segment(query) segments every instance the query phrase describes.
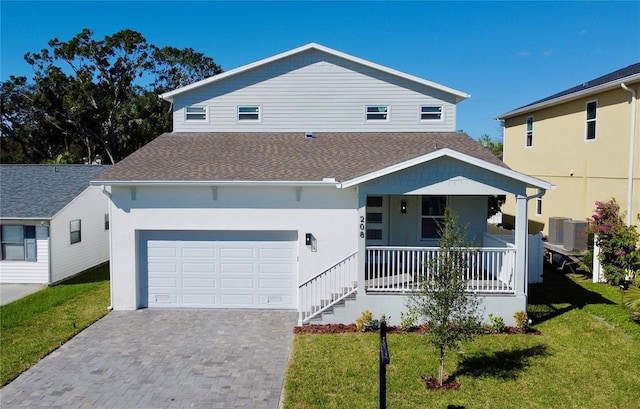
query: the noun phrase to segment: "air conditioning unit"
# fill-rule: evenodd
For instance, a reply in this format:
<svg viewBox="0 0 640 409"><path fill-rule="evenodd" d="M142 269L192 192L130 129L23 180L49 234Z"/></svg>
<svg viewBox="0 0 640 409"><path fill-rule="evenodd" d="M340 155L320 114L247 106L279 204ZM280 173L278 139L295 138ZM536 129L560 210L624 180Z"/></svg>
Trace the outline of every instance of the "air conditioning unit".
<svg viewBox="0 0 640 409"><path fill-rule="evenodd" d="M570 251L583 251L587 250L587 234L588 222L585 221L569 220L564 221L564 249Z"/></svg>
<svg viewBox="0 0 640 409"><path fill-rule="evenodd" d="M549 217L549 228L548 243L555 245L563 245L564 241L564 225L565 221L571 220L571 218L565 217Z"/></svg>

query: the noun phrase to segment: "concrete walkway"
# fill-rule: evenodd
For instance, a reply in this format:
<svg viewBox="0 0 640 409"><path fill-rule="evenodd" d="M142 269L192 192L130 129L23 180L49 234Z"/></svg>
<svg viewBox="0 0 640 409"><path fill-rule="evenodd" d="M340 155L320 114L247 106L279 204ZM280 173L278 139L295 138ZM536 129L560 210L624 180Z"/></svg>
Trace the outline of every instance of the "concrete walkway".
<svg viewBox="0 0 640 409"><path fill-rule="evenodd" d="M0 390L0 407L7 408L221 408L262 408L275 409L279 407L284 376L291 348L297 316L295 312L231 310L139 310L126 312L114 311L81 333Z"/></svg>
<svg viewBox="0 0 640 409"><path fill-rule="evenodd" d="M9 303L41 290L48 286L44 284L0 284L0 305L5 305Z"/></svg>

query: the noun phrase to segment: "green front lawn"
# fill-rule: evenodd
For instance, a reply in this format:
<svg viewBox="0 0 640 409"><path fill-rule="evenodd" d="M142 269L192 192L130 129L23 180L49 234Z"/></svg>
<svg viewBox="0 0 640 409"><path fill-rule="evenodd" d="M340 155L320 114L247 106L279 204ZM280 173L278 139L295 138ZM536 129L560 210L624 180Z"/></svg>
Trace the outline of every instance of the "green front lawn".
<svg viewBox="0 0 640 409"><path fill-rule="evenodd" d="M628 312L619 306L620 294L617 288L591 282L577 275L566 276L547 272L545 284L532 286L530 292L530 315L543 335L483 335L447 355L447 372L455 375L462 388L457 391L427 391L420 377L437 374L437 354L420 334L388 334L391 362L387 369L387 401L390 408L635 408L640 400L640 326L630 321ZM294 349L285 381L285 408L378 408L378 357L379 335L374 333L315 335L299 334L295 336Z"/></svg>
<svg viewBox="0 0 640 409"><path fill-rule="evenodd" d="M103 265L58 285L47 288L4 306L0 306L0 384L4 386L38 361L78 333L108 313L107 308L109 304L109 265Z"/></svg>

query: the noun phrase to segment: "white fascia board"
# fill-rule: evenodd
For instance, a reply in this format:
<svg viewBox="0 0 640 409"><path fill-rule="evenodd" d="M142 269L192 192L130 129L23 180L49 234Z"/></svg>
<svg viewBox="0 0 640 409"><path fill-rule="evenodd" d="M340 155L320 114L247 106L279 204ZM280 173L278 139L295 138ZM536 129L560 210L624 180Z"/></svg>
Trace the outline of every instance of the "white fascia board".
<svg viewBox="0 0 640 409"><path fill-rule="evenodd" d="M159 95L163 99L172 102L174 96L223 80L227 78L250 70L255 68L311 49L315 49L355 63L359 64L423 85L454 95L457 103L471 96L463 92L408 74L356 57L341 52L315 43L308 44L255 62L222 73L165 93Z"/></svg>
<svg viewBox="0 0 640 409"><path fill-rule="evenodd" d="M338 185L334 180L316 181L214 181L192 181L186 180L182 181L144 180L126 180L128 181L118 180L113 181L105 180L103 181L91 181L89 185L96 186L168 186L175 187L182 186L193 187L226 186L249 187L272 186L270 187L281 186L310 187L337 187Z"/></svg>
<svg viewBox="0 0 640 409"><path fill-rule="evenodd" d="M640 74L636 74L596 86L565 95L556 98L520 108L507 112L493 118L496 120L501 120L533 111L552 106L561 104L572 100L581 98L613 89L620 88L620 83L632 83L640 80Z"/></svg>
<svg viewBox="0 0 640 409"><path fill-rule="evenodd" d="M339 184L338 188L346 188L364 183L377 178L406 169L410 167L425 163L438 158L446 156L470 164L524 183L532 187L548 190L554 189L555 185L539 179L511 170L447 148L446 148L403 162L402 162L344 182Z"/></svg>

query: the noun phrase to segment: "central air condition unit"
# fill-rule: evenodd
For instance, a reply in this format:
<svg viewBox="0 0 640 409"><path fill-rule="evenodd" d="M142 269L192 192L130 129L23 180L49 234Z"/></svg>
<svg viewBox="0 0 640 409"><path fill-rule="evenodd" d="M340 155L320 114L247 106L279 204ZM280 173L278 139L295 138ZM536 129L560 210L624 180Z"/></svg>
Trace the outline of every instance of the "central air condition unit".
<svg viewBox="0 0 640 409"><path fill-rule="evenodd" d="M570 251L583 251L587 250L587 232L588 222L584 221L568 220L564 224L564 249Z"/></svg>
<svg viewBox="0 0 640 409"><path fill-rule="evenodd" d="M571 218L565 217L549 217L549 228L548 243L556 245L563 245L564 241L564 224L566 220L571 220Z"/></svg>

